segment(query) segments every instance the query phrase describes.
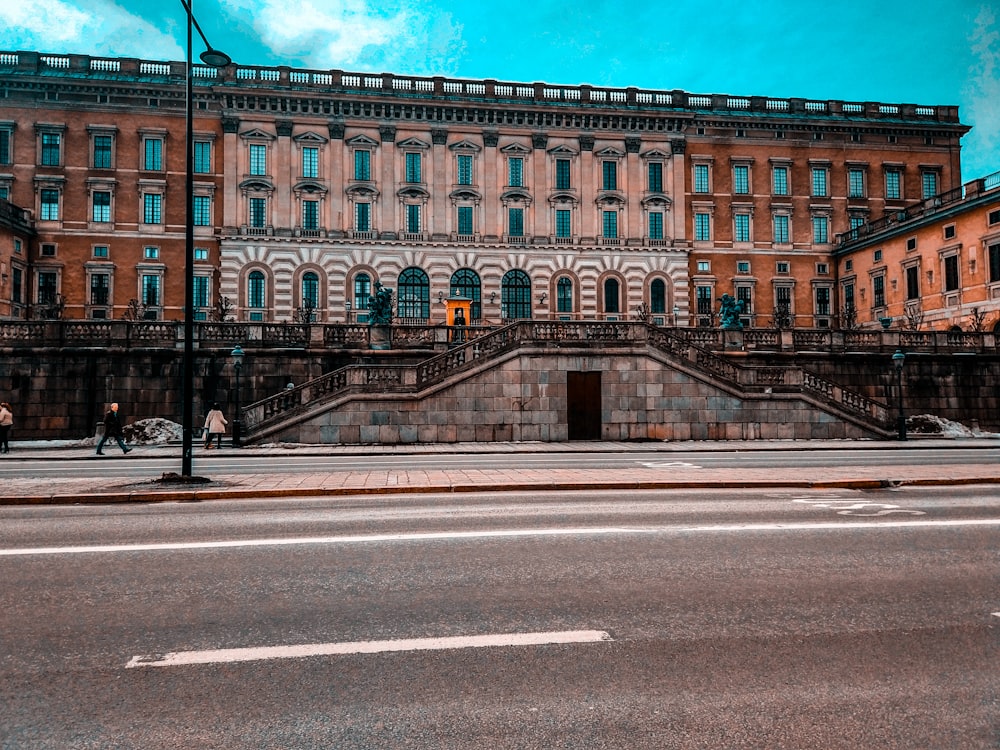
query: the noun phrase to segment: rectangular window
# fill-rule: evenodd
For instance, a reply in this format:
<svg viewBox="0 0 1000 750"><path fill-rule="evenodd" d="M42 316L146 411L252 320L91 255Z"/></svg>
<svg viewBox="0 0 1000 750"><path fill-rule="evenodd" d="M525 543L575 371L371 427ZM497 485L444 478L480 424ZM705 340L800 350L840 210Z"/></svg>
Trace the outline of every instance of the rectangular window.
<svg viewBox="0 0 1000 750"><path fill-rule="evenodd" d="M775 287L775 300L776 310L787 313L791 312L792 291L791 287L783 286Z"/></svg>
<svg viewBox="0 0 1000 750"><path fill-rule="evenodd" d="M776 261L776 272L779 274L785 275L789 274L790 270L790 263L787 261Z"/></svg>
<svg viewBox="0 0 1000 750"><path fill-rule="evenodd" d="M302 149L302 176L305 178L318 178L318 165L319 149L314 147L306 147Z"/></svg>
<svg viewBox="0 0 1000 750"><path fill-rule="evenodd" d="M160 224L162 219L162 196L159 194L143 194L143 223L148 224Z"/></svg>
<svg viewBox="0 0 1000 750"><path fill-rule="evenodd" d="M852 231L859 228L865 224L865 218L862 216L853 216L853 215L849 217L849 226Z"/></svg>
<svg viewBox="0 0 1000 750"><path fill-rule="evenodd" d="M707 164L696 164L694 167L694 193L709 193L709 168Z"/></svg>
<svg viewBox="0 0 1000 750"><path fill-rule="evenodd" d="M785 196L789 195L788 168L783 166L773 167L773 194L779 196Z"/></svg>
<svg viewBox="0 0 1000 750"><path fill-rule="evenodd" d="M149 171L162 171L163 167L162 160L162 151L163 143L162 139L156 138L146 138L144 142L144 150L143 169Z"/></svg>
<svg viewBox="0 0 1000 750"><path fill-rule="evenodd" d="M736 298L743 301L743 310L744 314L749 314L753 311L752 302L752 287L748 286L740 286L735 288Z"/></svg>
<svg viewBox="0 0 1000 750"><path fill-rule="evenodd" d="M209 305L209 278L205 276L194 276L192 288L193 303L195 308L207 308Z"/></svg>
<svg viewBox="0 0 1000 750"><path fill-rule="evenodd" d="M872 278L873 290L873 306L877 308L885 307L885 291L884 276L879 275Z"/></svg>
<svg viewBox="0 0 1000 750"><path fill-rule="evenodd" d="M194 173L203 174L211 173L211 143L204 141L196 141L193 145L193 169Z"/></svg>
<svg viewBox="0 0 1000 750"><path fill-rule="evenodd" d="M109 294L109 275L96 273L91 275L90 280L90 304L101 306L108 304Z"/></svg>
<svg viewBox="0 0 1000 750"><path fill-rule="evenodd" d="M823 168L814 168L812 171L812 195L816 197L823 197L827 196L827 171Z"/></svg>
<svg viewBox="0 0 1000 750"><path fill-rule="evenodd" d="M989 282L1000 282L1000 243L988 246L989 278Z"/></svg>
<svg viewBox="0 0 1000 750"><path fill-rule="evenodd" d="M513 207L508 209L508 235L514 237L520 237L524 236L524 217L523 208L515 208Z"/></svg>
<svg viewBox="0 0 1000 750"><path fill-rule="evenodd" d="M366 150L356 150L354 153L354 179L360 181L371 181L371 152Z"/></svg>
<svg viewBox="0 0 1000 750"><path fill-rule="evenodd" d="M906 300L918 299L920 297L919 282L919 267L915 265L905 268L906 278Z"/></svg>
<svg viewBox="0 0 1000 750"><path fill-rule="evenodd" d="M461 206L457 208L457 222L459 235L471 235L474 233L473 224L473 207L469 206Z"/></svg>
<svg viewBox="0 0 1000 750"><path fill-rule="evenodd" d="M751 265L749 261L738 261L736 265L737 267L737 274L744 275L749 275L751 271Z"/></svg>
<svg viewBox="0 0 1000 750"><path fill-rule="evenodd" d="M146 274L142 276L142 304L147 307L155 307L159 305L160 295L160 277L157 275Z"/></svg>
<svg viewBox="0 0 1000 750"><path fill-rule="evenodd" d="M865 196L864 171L860 169L849 169L848 174L848 196L852 198L861 198Z"/></svg>
<svg viewBox="0 0 1000 750"><path fill-rule="evenodd" d="M663 239L664 222L663 221L663 213L658 211L649 212L648 229L650 239L659 240Z"/></svg>
<svg viewBox="0 0 1000 750"><path fill-rule="evenodd" d="M254 228L262 228L266 227L267 217L267 198L249 198L249 210L250 226Z"/></svg>
<svg viewBox="0 0 1000 750"><path fill-rule="evenodd" d="M617 190L617 162L608 160L602 161L602 190Z"/></svg>
<svg viewBox="0 0 1000 750"><path fill-rule="evenodd" d="M61 138L60 134L54 133L41 133L41 165L46 166L58 166L60 163L61 147Z"/></svg>
<svg viewBox="0 0 1000 750"><path fill-rule="evenodd" d="M648 176L648 192L663 193L663 164L659 162L652 162L648 164L647 174Z"/></svg>
<svg viewBox="0 0 1000 750"><path fill-rule="evenodd" d="M734 216L735 224L735 241L745 243L750 242L750 216L747 214L737 214Z"/></svg>
<svg viewBox="0 0 1000 750"><path fill-rule="evenodd" d="M95 169L110 169L112 165L112 137L109 135L95 135L93 141L93 165Z"/></svg>
<svg viewBox="0 0 1000 750"><path fill-rule="evenodd" d="M711 273L711 261L705 260L698 260L696 264L697 271L700 273Z"/></svg>
<svg viewBox="0 0 1000 750"><path fill-rule="evenodd" d="M55 189L42 189L40 192L40 219L44 221L56 221L60 219L59 210L60 192Z"/></svg>
<svg viewBox="0 0 1000 750"><path fill-rule="evenodd" d="M195 247L194 250L194 259L198 261L209 261L209 252L207 248Z"/></svg>
<svg viewBox="0 0 1000 750"><path fill-rule="evenodd" d="M711 315L713 311L712 288L709 286L698 286L696 289L696 307L698 315Z"/></svg>
<svg viewBox="0 0 1000 750"><path fill-rule="evenodd" d="M773 217L774 235L773 243L780 244L789 244L789 217L786 215L776 215Z"/></svg>
<svg viewBox="0 0 1000 750"><path fill-rule="evenodd" d="M211 222L211 196L193 196L193 201L192 205L193 211L193 224L196 226L210 226Z"/></svg>
<svg viewBox="0 0 1000 750"><path fill-rule="evenodd" d="M93 258L109 258L109 247L103 245L93 246Z"/></svg>
<svg viewBox="0 0 1000 750"><path fill-rule="evenodd" d="M602 237L607 238L618 238L618 222L617 224L618 215L618 211L602 211Z"/></svg>
<svg viewBox="0 0 1000 750"><path fill-rule="evenodd" d="M314 231L319 229L319 201L313 200L304 200L302 203L302 229L307 230Z"/></svg>
<svg viewBox="0 0 1000 750"><path fill-rule="evenodd" d="M563 209L556 209L556 236L562 238L568 238L572 236L571 210Z"/></svg>
<svg viewBox="0 0 1000 750"><path fill-rule="evenodd" d="M106 191L95 191L92 195L92 222L105 223L110 222L111 218L111 214L110 210L111 204L111 193Z"/></svg>
<svg viewBox="0 0 1000 750"><path fill-rule="evenodd" d="M457 183L460 185L473 185L473 157L470 155L461 154L457 156Z"/></svg>
<svg viewBox="0 0 1000 750"><path fill-rule="evenodd" d="M369 232L371 227L370 212L371 207L369 203L355 203L355 231L362 232Z"/></svg>
<svg viewBox="0 0 1000 750"><path fill-rule="evenodd" d="M901 173L897 170L889 170L885 172L886 190L886 199L901 199Z"/></svg>
<svg viewBox="0 0 1000 750"><path fill-rule="evenodd" d="M944 258L945 284L945 291L956 291L959 287L959 280L958 255L952 255Z"/></svg>
<svg viewBox="0 0 1000 750"><path fill-rule="evenodd" d="M746 165L736 165L734 168L734 188L733 192L737 194L749 194L749 167Z"/></svg>
<svg viewBox="0 0 1000 750"><path fill-rule="evenodd" d="M57 293L57 276L56 272L44 271L38 272L38 291L37 302L41 304L50 304L55 302Z"/></svg>
<svg viewBox="0 0 1000 750"><path fill-rule="evenodd" d="M23 273L21 268L13 268L12 287L12 302L20 304L23 302L23 294L24 290L23 281Z"/></svg>
<svg viewBox="0 0 1000 750"><path fill-rule="evenodd" d="M11 131L8 129L0 129L0 164L11 164Z"/></svg>
<svg viewBox="0 0 1000 750"><path fill-rule="evenodd" d="M813 237L813 242L817 244L824 244L828 242L828 218L824 216L812 217Z"/></svg>
<svg viewBox="0 0 1000 750"><path fill-rule="evenodd" d="M570 168L570 160L566 159L556 159L556 189L570 189L571 185Z"/></svg>
<svg viewBox="0 0 1000 750"><path fill-rule="evenodd" d="M159 255L159 248L154 246L146 246L144 249L144 259L151 260L158 259Z"/></svg>
<svg viewBox="0 0 1000 750"><path fill-rule="evenodd" d="M421 205L409 204L406 207L406 231L409 233L421 233Z"/></svg>
<svg viewBox="0 0 1000 750"><path fill-rule="evenodd" d="M711 241L711 216L707 213L695 213L695 241Z"/></svg>
<svg viewBox="0 0 1000 750"><path fill-rule="evenodd" d="M405 181L408 183L421 183L421 153L405 153Z"/></svg>
<svg viewBox="0 0 1000 750"><path fill-rule="evenodd" d="M249 149L250 165L250 174L256 176L267 176L267 146L262 144L250 144Z"/></svg>
<svg viewBox="0 0 1000 750"><path fill-rule="evenodd" d="M926 171L922 173L922 198L925 199L933 197L938 193L937 178L937 172Z"/></svg>
<svg viewBox="0 0 1000 750"><path fill-rule="evenodd" d="M830 291L829 287L817 287L815 290L815 315L826 316L830 315Z"/></svg>
<svg viewBox="0 0 1000 750"><path fill-rule="evenodd" d="M523 187L523 158L512 157L508 159L508 186L513 187Z"/></svg>

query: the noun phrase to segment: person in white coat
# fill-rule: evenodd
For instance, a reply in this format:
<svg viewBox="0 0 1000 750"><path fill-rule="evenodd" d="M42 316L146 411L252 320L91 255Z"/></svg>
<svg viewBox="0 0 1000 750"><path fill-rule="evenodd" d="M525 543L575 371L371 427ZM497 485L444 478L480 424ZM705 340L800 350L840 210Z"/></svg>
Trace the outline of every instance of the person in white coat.
<svg viewBox="0 0 1000 750"><path fill-rule="evenodd" d="M218 448L222 448L222 438L225 432L225 427L228 423L219 407L219 403L214 403L212 408L205 417L205 448L210 450L213 437L216 438Z"/></svg>

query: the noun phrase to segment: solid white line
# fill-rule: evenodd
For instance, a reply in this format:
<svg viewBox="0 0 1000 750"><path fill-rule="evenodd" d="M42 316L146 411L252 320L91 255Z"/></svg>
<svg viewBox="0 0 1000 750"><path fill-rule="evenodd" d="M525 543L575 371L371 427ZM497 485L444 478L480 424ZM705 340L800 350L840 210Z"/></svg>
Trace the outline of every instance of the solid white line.
<svg viewBox="0 0 1000 750"><path fill-rule="evenodd" d="M125 668L158 667L242 662L274 659L410 651L493 647L530 646L561 644L590 643L613 640L607 632L594 630L526 633L514 633L472 636L311 644L288 646L241 648L180 652L132 657Z"/></svg>
<svg viewBox="0 0 1000 750"><path fill-rule="evenodd" d="M64 554L134 552L307 545L314 544L366 544L371 543L557 536L642 535L674 533L719 533L775 531L850 530L879 530L905 528L926 528L980 526L1000 526L1000 519L957 519L953 520L909 520L883 521L776 523L688 526L557 528L491 530L452 532L404 533L313 537L270 538L192 542L50 547L18 548L0 549L0 557Z"/></svg>

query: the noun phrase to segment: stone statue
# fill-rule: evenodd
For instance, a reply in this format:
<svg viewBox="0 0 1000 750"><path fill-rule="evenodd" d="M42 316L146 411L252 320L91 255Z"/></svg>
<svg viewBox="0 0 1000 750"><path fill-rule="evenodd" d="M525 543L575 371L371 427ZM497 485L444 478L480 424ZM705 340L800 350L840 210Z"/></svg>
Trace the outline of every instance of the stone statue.
<svg viewBox="0 0 1000 750"><path fill-rule="evenodd" d="M380 281L375 281L375 293L369 296L369 314L368 319L369 325L387 325L391 324L393 315L393 291L383 286Z"/></svg>
<svg viewBox="0 0 1000 750"><path fill-rule="evenodd" d="M728 294L724 294L720 299L720 321L722 330L742 330L742 324L740 317L744 310L744 301L736 299Z"/></svg>

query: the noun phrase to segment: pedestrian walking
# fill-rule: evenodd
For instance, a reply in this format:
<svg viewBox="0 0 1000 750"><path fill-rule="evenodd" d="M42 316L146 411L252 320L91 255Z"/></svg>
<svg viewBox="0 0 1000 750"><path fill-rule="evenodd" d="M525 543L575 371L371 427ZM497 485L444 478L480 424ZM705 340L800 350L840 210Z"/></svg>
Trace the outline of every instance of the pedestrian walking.
<svg viewBox="0 0 1000 750"><path fill-rule="evenodd" d="M118 415L119 403L112 403L110 408L106 414L104 420L104 432L97 445L96 454L103 455L102 451L105 441L110 438L114 438L125 455L133 450L126 446L123 437L123 429Z"/></svg>
<svg viewBox="0 0 1000 750"><path fill-rule="evenodd" d="M214 403L212 408L205 417L205 430L206 434L205 443L205 448L210 450L213 437L216 437L218 449L222 447L222 438L225 432L225 427L228 423L219 407L219 403Z"/></svg>
<svg viewBox="0 0 1000 750"><path fill-rule="evenodd" d="M0 402L0 453L10 453L9 442L9 435L13 425L13 419L12 410L10 404L6 402Z"/></svg>

